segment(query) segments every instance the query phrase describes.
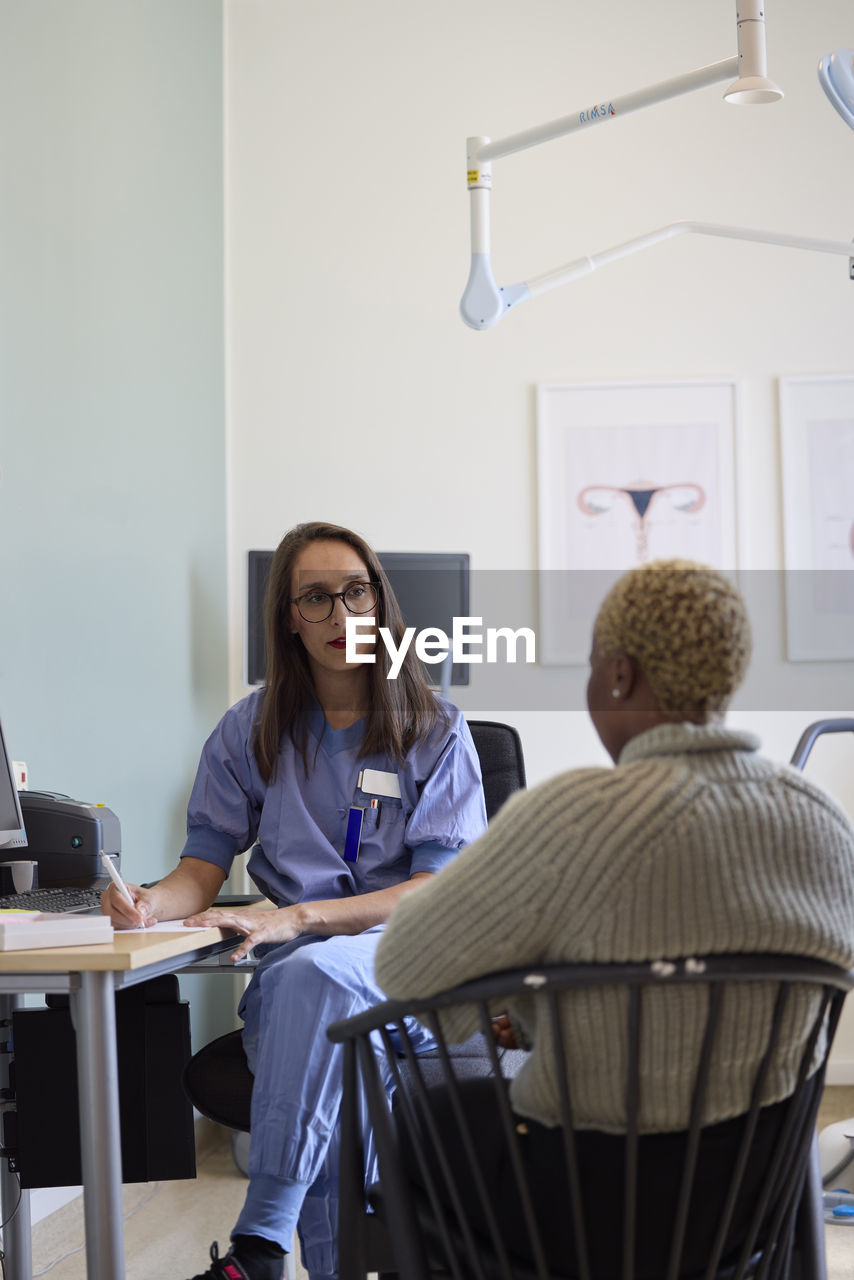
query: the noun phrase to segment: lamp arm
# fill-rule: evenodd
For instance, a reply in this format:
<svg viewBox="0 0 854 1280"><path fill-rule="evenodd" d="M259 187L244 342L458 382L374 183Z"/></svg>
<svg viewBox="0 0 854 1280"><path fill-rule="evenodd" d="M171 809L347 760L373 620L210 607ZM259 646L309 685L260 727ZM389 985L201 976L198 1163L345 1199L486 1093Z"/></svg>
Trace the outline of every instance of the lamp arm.
<svg viewBox="0 0 854 1280"><path fill-rule="evenodd" d="M485 136L477 140L479 145L469 156L469 168L546 142L596 123L704 88L735 75L736 79L723 96L733 102L772 102L782 97L782 91L767 78L765 35L764 0L736 0L738 54L636 91L600 102L548 123L493 141Z"/></svg>
<svg viewBox="0 0 854 1280"><path fill-rule="evenodd" d="M729 58L618 97L606 99L560 118L497 140L479 139L481 145L469 153L469 168L547 142L612 118L618 117L654 104L695 91L730 78L739 72L739 56Z"/></svg>
<svg viewBox="0 0 854 1280"><path fill-rule="evenodd" d="M782 92L766 75L764 0L736 0L738 55L496 141L482 135L467 138L467 183L471 198L471 272L459 306L465 324L479 330L492 327L510 308L525 300L589 274L599 267L676 236L695 233L849 256L849 273L854 280L854 263L851 244L716 224L687 221L672 223L592 256L582 257L542 276L509 286L498 286L493 277L490 255L490 199L492 183L491 161L664 100L671 99L729 78L735 73L736 79L723 94L731 103L770 103L782 97ZM833 95L848 89L848 80L833 66Z"/></svg>
<svg viewBox="0 0 854 1280"><path fill-rule="evenodd" d="M472 256L471 274L461 303L462 317L470 327L480 330L493 327L508 310L522 302L589 275L599 268L668 240L688 234L697 234L847 256L849 260L849 275L854 280L854 243L720 224L684 220L664 225L642 235L591 255L585 255L554 270L510 286L497 286L492 275L487 239L485 250Z"/></svg>
<svg viewBox="0 0 854 1280"><path fill-rule="evenodd" d="M843 255L854 261L854 245L850 242L837 241L730 225L692 221L678 221L661 227L613 247L575 260L555 270L531 279L525 283L529 296L536 296L590 274L599 268L665 241L690 233L757 243L765 243L789 248Z"/></svg>

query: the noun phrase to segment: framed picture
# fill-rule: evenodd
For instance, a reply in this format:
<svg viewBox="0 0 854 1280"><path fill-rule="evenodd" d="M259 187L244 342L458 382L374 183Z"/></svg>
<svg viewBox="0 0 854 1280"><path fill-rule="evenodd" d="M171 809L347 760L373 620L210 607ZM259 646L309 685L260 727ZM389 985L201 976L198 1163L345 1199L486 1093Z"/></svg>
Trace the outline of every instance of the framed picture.
<svg viewBox="0 0 854 1280"><path fill-rule="evenodd" d="M539 506L540 660L545 664L573 664L587 661L590 630L598 606L613 581L630 567L662 557L680 556L735 571L736 535L733 458L736 417L736 384L730 380L540 385L537 394Z"/></svg>
<svg viewBox="0 0 854 1280"><path fill-rule="evenodd" d="M789 661L854 660L854 375L779 379L786 606L787 652Z"/></svg>

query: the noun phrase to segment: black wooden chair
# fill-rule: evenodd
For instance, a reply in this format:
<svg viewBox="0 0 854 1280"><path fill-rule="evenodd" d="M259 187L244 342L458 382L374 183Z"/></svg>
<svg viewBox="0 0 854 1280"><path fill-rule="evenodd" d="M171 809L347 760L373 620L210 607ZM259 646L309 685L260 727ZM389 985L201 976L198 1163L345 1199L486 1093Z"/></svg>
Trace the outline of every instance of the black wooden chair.
<svg viewBox="0 0 854 1280"><path fill-rule="evenodd" d="M330 1039L345 1046L340 1216L340 1280L362 1280L373 1264L372 1251L378 1228L387 1227L401 1280L449 1275L458 1280L550 1280L555 1276L591 1280L674 1280L678 1277L825 1280L821 1187L815 1156L815 1123L827 1057L845 995L854 983L854 974L816 961L784 956L720 956L651 964L547 966L492 975L424 1001L388 1001L329 1028ZM599 999L602 987L617 988L624 1006L621 1053L624 1064L626 1136L614 1135L604 1173L591 1159L590 1132L573 1127L577 1089L563 1027L564 1001ZM548 1028L561 1123L547 1174L526 1152L532 1140L511 1109L502 1057L491 1036L491 1011L514 999L539 1002L536 1026ZM684 986L703 985L705 1012L695 1026L697 1066L686 1133L638 1137L647 1084L641 1064L644 1018L654 1018L657 1001L685 998ZM708 1129L702 1121L714 1069L739 1027L728 1020L729 1001L745 996L743 984L766 984L767 1035L745 1116ZM485 1126L482 1091L476 1107L442 1033L440 1013L460 1003L474 1007L492 1068ZM435 1059L427 1080L408 1039L404 1018L411 1014L428 1023L438 1041L443 1085L434 1086ZM759 1108L767 1073L795 1039L795 1092L782 1104ZM376 1213L366 1214L360 1114L366 1102L377 1150L381 1182L369 1195ZM492 1172L503 1155L508 1183L497 1209ZM481 1156L483 1139L497 1135L499 1155ZM395 1088L393 1112L389 1110L384 1079L389 1071Z"/></svg>
<svg viewBox="0 0 854 1280"><path fill-rule="evenodd" d="M847 1135L854 1132L854 1117L847 1121L832 1126L820 1141L822 1181L825 1187L849 1184L854 1171L854 1144ZM827 718L812 723L804 729L789 762L799 770L804 770L809 756L818 739L823 735L845 732L854 733L854 718Z"/></svg>
<svg viewBox="0 0 854 1280"><path fill-rule="evenodd" d="M249 1132L253 1078L248 1067L242 1045L242 1031L236 1030L214 1040L193 1055L184 1072L184 1087L194 1105L202 1115L239 1132ZM468 722L481 765L487 815L490 820L509 796L527 784L520 736L514 727L497 722L474 720ZM221 966L221 972L233 972L232 968Z"/></svg>

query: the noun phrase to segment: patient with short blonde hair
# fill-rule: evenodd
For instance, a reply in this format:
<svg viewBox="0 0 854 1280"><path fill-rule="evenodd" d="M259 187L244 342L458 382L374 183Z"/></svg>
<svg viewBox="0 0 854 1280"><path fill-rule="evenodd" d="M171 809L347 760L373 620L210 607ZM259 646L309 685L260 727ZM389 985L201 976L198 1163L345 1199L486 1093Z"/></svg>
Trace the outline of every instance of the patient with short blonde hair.
<svg viewBox="0 0 854 1280"><path fill-rule="evenodd" d="M624 575L611 590L600 608L593 631L593 646L606 658L624 654L632 658L645 674L662 713L675 719L703 723L723 717L729 701L745 677L751 654L751 632L744 602L739 592L722 573L685 559L655 561Z"/></svg>
<svg viewBox="0 0 854 1280"><path fill-rule="evenodd" d="M626 573L604 598L593 628L587 701L591 721L616 767L575 768L510 799L482 836L424 889L396 907L376 955L378 984L393 998L422 998L488 973L521 966L567 962L643 962L718 953L777 953L807 956L847 968L854 964L854 829L836 802L799 772L761 757L754 734L726 726L723 717L746 672L752 646L744 600L723 572L676 558L653 562ZM619 1008L603 994L587 993L583 1001L567 995L561 1009L577 1127L589 1130L593 1155L625 1130L625 1053ZM686 1129L699 1048L698 989L652 993L644 1015L641 1130L653 1145ZM765 983L733 991L727 1015L739 1032L727 1053L715 1043L705 1120L713 1133L746 1114L773 1002ZM548 1175L559 1110L549 1029L531 1003L520 1000L509 1011L507 1033L531 1053L511 1087L512 1109L525 1121L533 1162ZM794 1048L770 1066L762 1096L764 1125L773 1134L778 1108L796 1087L792 1064L809 1016L806 997L788 1009L784 1041ZM445 1029L461 1041L475 1030L474 1016L461 1009ZM485 1177L503 1161L484 1122ZM477 1114L479 1085L473 1083L466 1113ZM715 1159L724 1159L729 1148L723 1140Z"/></svg>

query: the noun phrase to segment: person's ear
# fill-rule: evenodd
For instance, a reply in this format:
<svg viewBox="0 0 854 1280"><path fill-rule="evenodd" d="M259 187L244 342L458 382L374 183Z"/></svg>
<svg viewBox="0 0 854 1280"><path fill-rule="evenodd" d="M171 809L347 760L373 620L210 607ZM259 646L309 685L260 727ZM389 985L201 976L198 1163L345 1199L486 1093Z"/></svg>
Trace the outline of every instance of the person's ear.
<svg viewBox="0 0 854 1280"><path fill-rule="evenodd" d="M613 660L612 697L616 700L624 700L631 696L637 681L638 668L634 659L625 654L619 654Z"/></svg>

